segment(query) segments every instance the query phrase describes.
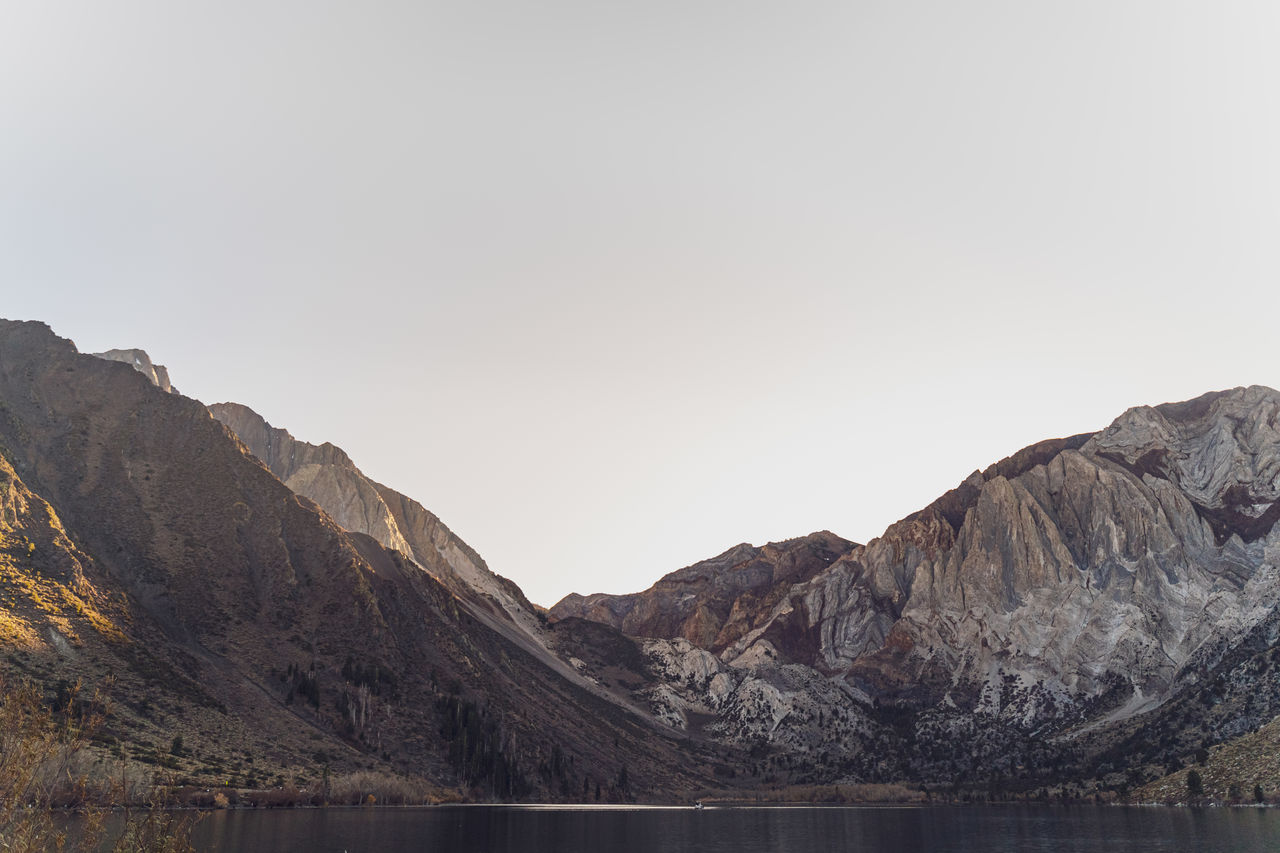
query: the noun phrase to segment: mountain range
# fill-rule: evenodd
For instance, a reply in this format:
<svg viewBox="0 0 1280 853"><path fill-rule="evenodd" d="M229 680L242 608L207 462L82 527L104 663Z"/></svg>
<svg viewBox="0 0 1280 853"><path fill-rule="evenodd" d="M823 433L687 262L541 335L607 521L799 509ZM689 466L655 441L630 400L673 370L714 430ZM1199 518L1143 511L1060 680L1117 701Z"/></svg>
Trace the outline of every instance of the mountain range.
<svg viewBox="0 0 1280 853"><path fill-rule="evenodd" d="M790 784L909 783L930 789L1121 794L1175 772L1214 744L1261 742L1253 733L1280 714L1280 532L1280 392L1257 386L1210 393L1187 402L1129 409L1101 432L1039 442L991 465L864 545L825 531L759 547L742 544L629 595L573 594L543 611L418 502L370 479L336 446L303 443L235 402L207 406L176 393L166 372L139 349L86 355L41 324L1 321L0 326L0 631L6 675L38 679L55 695L76 680L114 695L100 749L121 760L162 767L193 781L317 783L330 772L369 770L412 776L475 798L661 800Z"/></svg>
<svg viewBox="0 0 1280 853"><path fill-rule="evenodd" d="M1051 778L1148 777L1203 745L1253 730L1278 712L1269 655L1276 638L1280 537L1272 533L1280 508L1280 393L1252 386L1206 395L1185 403L1130 409L1102 432L1035 444L989 467L865 545L853 545L811 577L800 576L780 590L774 576L755 570L760 554L742 548L664 578L650 590L631 596L569 596L551 609L552 616L590 618L649 638L646 646L670 668L702 666L705 677L675 688L666 705L675 717L686 709L716 712L719 729L732 738L785 744L822 778L848 773L944 781L972 772L1030 783ZM825 546L830 534L818 534L777 549ZM706 581L742 572L739 584Z"/></svg>
<svg viewBox="0 0 1280 853"><path fill-rule="evenodd" d="M686 739L612 698L527 637L480 585L463 596L455 592L471 553L412 506L398 506L407 536L426 549L441 545L426 567L363 532L341 528L316 502L291 490L201 403L166 391L133 365L82 355L42 324L5 322L0 325L0 578L6 673L43 681L54 695L77 681L112 697L102 746L120 759L168 768L180 781L318 784L330 772L372 771L406 774L479 795L513 798L580 798L584 789L605 799L669 797L712 780L723 750ZM476 560L475 571L505 590Z"/></svg>

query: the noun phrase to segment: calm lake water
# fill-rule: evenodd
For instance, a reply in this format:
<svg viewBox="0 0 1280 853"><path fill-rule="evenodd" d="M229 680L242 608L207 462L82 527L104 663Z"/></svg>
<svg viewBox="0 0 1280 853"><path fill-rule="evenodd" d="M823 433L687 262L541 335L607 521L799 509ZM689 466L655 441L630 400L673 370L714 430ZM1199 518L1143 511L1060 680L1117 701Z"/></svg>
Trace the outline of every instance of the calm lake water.
<svg viewBox="0 0 1280 853"><path fill-rule="evenodd" d="M917 807L709 808L703 809L445 806L413 809L336 809L216 812L204 819L195 831L196 848L203 853L401 853L412 851L487 853L634 853L645 851L739 853L839 851L902 853L952 851L987 853L1042 851L1150 851L1259 853L1280 850L1280 810L1065 806Z"/></svg>

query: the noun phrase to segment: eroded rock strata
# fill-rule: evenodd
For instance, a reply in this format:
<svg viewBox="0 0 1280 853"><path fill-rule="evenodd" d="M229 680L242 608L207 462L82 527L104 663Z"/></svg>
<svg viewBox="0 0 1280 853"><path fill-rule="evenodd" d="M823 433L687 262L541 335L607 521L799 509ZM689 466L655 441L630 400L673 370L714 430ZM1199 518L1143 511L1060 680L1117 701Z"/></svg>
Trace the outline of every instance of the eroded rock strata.
<svg viewBox="0 0 1280 853"><path fill-rule="evenodd" d="M716 611L717 583L672 607L672 590L704 564L669 575L648 591L630 596L570 596L551 609L553 616L597 618L649 640L662 684L646 688L654 712L677 725L706 714L716 719L708 728L731 741L768 742L817 776L900 774L942 779L972 765L1003 773L1067 759L1088 765L1088 750L1106 750L1106 732L1166 724L1167 708L1214 681L1246 648L1271 646L1280 591L1280 538L1274 523L1280 515L1280 393L1254 386L1209 395L1184 403L1131 409L1100 433L1040 443L973 475L954 490L865 545L851 545L829 564L758 599L738 598L735 625L750 626L735 637L704 630L689 614ZM1274 711L1275 684L1255 683L1257 709L1236 721L1196 715L1209 736L1255 725ZM1174 738L1153 738L1133 760L1160 762L1180 748ZM749 552L734 550L713 561L726 576ZM831 742L825 731L860 716L870 719ZM891 762L868 754L876 743L893 753Z"/></svg>

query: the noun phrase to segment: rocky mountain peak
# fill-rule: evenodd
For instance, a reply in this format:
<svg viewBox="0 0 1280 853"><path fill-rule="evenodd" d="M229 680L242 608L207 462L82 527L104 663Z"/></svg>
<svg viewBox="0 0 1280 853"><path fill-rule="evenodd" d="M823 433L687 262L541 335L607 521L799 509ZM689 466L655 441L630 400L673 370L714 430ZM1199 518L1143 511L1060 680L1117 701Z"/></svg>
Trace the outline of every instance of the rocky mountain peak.
<svg viewBox="0 0 1280 853"><path fill-rule="evenodd" d="M212 403L208 408L215 418L231 429L253 454L286 483L307 466L333 466L358 471L347 453L331 443L313 444L298 440L285 429L274 427L250 407L234 402ZM343 524L344 527L368 533L389 547L408 553L394 537ZM325 504L313 497L321 506Z"/></svg>
<svg viewBox="0 0 1280 853"><path fill-rule="evenodd" d="M682 637L703 648L723 649L758 628L794 585L803 583L829 567L856 544L825 530L802 537L757 547L742 542L719 555L668 574L644 592L627 595L568 595L549 610L553 618L579 617L601 622L634 636L655 637Z"/></svg>
<svg viewBox="0 0 1280 853"><path fill-rule="evenodd" d="M1139 477L1150 476L1170 481L1184 493L1212 526L1220 542L1236 534L1246 543L1262 538L1280 518L1280 392L1263 386L1250 386L1212 393L1181 403L1131 408L1089 442L1085 450L1119 463Z"/></svg>
<svg viewBox="0 0 1280 853"><path fill-rule="evenodd" d="M714 711L724 732L823 752L831 725L814 727L806 709L829 707L832 684L849 693L841 723L859 730L858 711L877 702L920 715L916 736L945 752L948 726L990 725L999 742L1068 727L1084 719L1103 727L1159 708L1214 669L1229 665L1243 636L1274 644L1280 603L1280 499L1280 393L1258 386L1207 394L1187 402L1131 408L1103 432L1037 442L986 468L864 546L826 542L821 552L837 556L804 572L773 575L739 593L735 584L768 556L739 549L668 575L647 592L624 596L569 597L551 614L596 619L640 638L668 683L648 693L657 714L678 723Z"/></svg>
<svg viewBox="0 0 1280 853"><path fill-rule="evenodd" d="M457 595L473 598L518 626L522 635L537 636L540 623L536 609L513 583L490 571L481 557L421 504L365 476L344 450L330 443L314 444L297 439L285 429L274 427L251 408L233 401L210 405L207 410L239 440L247 452L296 493L313 501L344 530L371 536L381 544L408 557ZM165 366L155 364L143 349L114 349L90 355L103 360L128 364L161 389L176 394Z"/></svg>
<svg viewBox="0 0 1280 853"><path fill-rule="evenodd" d="M254 410L239 403L217 403L208 407L212 415L234 433L246 449L292 490L315 502L339 525L349 531L367 534L383 545L404 554L456 594L473 599L503 615L529 637L538 637L540 621L535 608L515 585L490 571L481 557L420 503L367 477L342 449L328 442L318 445L298 440L286 430L273 426Z"/></svg>
<svg viewBox="0 0 1280 853"><path fill-rule="evenodd" d="M162 365L154 363L144 350L135 349L113 349L99 353L88 353L93 356L101 359L129 364L145 376L156 386L169 393L177 393L176 389L172 386L167 368Z"/></svg>

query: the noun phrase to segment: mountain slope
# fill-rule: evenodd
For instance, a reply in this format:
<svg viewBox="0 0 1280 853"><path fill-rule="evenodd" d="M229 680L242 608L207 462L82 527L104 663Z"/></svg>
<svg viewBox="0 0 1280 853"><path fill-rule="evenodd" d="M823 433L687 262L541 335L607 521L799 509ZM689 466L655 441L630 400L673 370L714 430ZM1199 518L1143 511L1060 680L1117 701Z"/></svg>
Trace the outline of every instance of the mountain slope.
<svg viewBox="0 0 1280 853"><path fill-rule="evenodd" d="M515 584L491 572L481 557L421 504L364 476L344 451L328 443L318 446L297 440L285 430L274 428L249 407L232 403L217 403L208 407L215 418L230 428L252 453L292 490L316 502L330 517L346 530L368 534L385 546L408 556L456 594L491 603L531 636L539 636L537 611Z"/></svg>
<svg viewBox="0 0 1280 853"><path fill-rule="evenodd" d="M570 594L548 612L557 619L575 616L608 624L634 637L683 637L698 646L718 651L756 627L747 615L771 608L783 591L827 568L838 556L852 548L854 544L825 531L810 536L757 548L743 543L714 558L667 575L647 591L629 595L596 594L588 596Z"/></svg>
<svg viewBox="0 0 1280 853"><path fill-rule="evenodd" d="M162 365L154 364L146 352L139 349L113 349L103 352L90 354L98 358L128 364L148 378L156 386L169 393L177 393L177 389L172 386L167 369Z"/></svg>
<svg viewBox="0 0 1280 853"><path fill-rule="evenodd" d="M293 493L197 402L159 389L131 367L84 356L41 324L0 322L0 452L6 461L6 559L17 587L4 608L15 654L6 664L52 684L78 675L102 685L108 673L119 673L111 728L131 752L163 748L166 733L183 726L188 747L224 768L247 753L265 768L317 780L324 765L391 767L446 784L462 782L484 792L509 796L563 797L594 779L610 797L663 796L704 782L716 757L697 744L666 733L559 673L474 615L462 600L428 573L368 536L345 532L312 502ZM44 593L56 581L74 593ZM23 554L23 537L37 544L32 554Z"/></svg>
<svg viewBox="0 0 1280 853"><path fill-rule="evenodd" d="M1280 717L1252 732L1209 749L1202 748L1192 757L1201 759L1143 786L1134 792L1134 799L1143 802L1184 802L1199 797L1189 792L1187 778L1193 770L1200 776L1203 797L1219 801L1254 802L1258 800L1274 801L1280 791Z"/></svg>
<svg viewBox="0 0 1280 853"><path fill-rule="evenodd" d="M1180 733L1198 725L1221 736L1274 715L1275 676L1251 661L1275 642L1280 562L1280 393L1253 386L1211 394L1184 403L1131 409L1100 433L1042 442L990 467L864 546L854 546L807 579L799 579L741 619L753 628L729 643L650 618L638 629L622 617L638 608L634 596L571 597L553 607L553 615L603 618L651 639L645 647L672 673L665 696L647 688L656 710L713 711L722 735L729 741L759 740L789 749L815 777L898 775L944 780L973 767L1001 774L1040 772L1045 765L1116 765L1115 743L1130 742L1133 761L1162 761L1188 746ZM1255 695L1255 705L1237 704L1234 717L1209 717L1197 709L1215 681ZM824 738L834 712L865 732L866 737ZM678 572L639 597L656 607L671 608L656 591L677 582ZM693 666L707 673L706 686L682 684L676 675ZM712 601L699 591L669 615L695 611ZM763 679L774 692L756 697Z"/></svg>

